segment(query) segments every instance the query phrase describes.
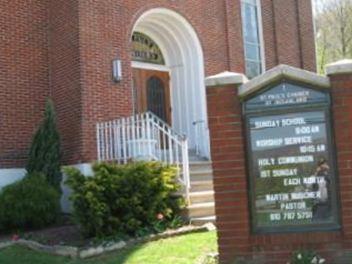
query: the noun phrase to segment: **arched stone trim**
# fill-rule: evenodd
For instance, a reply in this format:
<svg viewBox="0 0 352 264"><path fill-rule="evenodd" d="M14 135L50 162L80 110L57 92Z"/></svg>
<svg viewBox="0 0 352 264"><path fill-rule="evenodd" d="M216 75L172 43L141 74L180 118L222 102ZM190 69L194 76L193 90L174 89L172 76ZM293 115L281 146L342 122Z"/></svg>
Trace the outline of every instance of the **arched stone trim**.
<svg viewBox="0 0 352 264"><path fill-rule="evenodd" d="M167 66L170 70L171 84L171 97L173 128L178 132L187 135L189 140L190 148L194 149L198 146L202 155L209 157L209 137L207 121L206 96L204 78L204 58L202 46L195 30L189 22L180 14L172 10L164 8L154 8L143 13L136 21L131 34L135 31L141 32L151 37L159 46L162 52ZM196 126L202 127L196 130Z"/></svg>

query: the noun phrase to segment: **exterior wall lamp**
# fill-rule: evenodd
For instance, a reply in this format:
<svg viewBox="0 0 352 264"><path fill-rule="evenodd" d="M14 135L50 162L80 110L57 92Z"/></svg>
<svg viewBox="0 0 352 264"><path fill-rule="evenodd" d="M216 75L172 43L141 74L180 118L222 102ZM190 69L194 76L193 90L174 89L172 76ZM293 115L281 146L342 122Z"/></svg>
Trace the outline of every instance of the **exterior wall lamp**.
<svg viewBox="0 0 352 264"><path fill-rule="evenodd" d="M113 70L112 68L113 72L113 81L117 83L121 81L122 79L122 65L121 60L117 59L113 60Z"/></svg>

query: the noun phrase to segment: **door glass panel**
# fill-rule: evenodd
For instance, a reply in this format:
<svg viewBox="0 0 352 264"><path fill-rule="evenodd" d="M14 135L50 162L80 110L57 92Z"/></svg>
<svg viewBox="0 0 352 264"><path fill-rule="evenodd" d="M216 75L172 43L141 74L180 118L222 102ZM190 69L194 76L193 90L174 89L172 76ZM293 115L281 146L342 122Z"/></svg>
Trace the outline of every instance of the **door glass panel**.
<svg viewBox="0 0 352 264"><path fill-rule="evenodd" d="M154 77L149 78L147 82L147 110L152 112L160 118L166 122L167 122L166 110L165 97L165 88L163 82L158 77L152 76Z"/></svg>

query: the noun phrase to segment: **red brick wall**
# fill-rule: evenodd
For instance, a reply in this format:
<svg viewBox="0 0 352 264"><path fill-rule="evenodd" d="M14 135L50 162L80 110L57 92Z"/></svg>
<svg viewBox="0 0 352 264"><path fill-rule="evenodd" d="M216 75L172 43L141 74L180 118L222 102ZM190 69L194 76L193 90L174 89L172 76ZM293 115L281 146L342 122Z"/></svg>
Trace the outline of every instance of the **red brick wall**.
<svg viewBox="0 0 352 264"><path fill-rule="evenodd" d="M48 36L48 21L47 14L48 12L47 1L35 0L28 1L16 0L2 1L0 11L0 136L0 168L11 167L23 167L32 135L37 125L41 118L44 107L45 99L49 93Z"/></svg>
<svg viewBox="0 0 352 264"><path fill-rule="evenodd" d="M314 32L312 8L312 4L310 0L261 0L262 4L262 11L263 29L266 60L266 69L268 70L279 64L286 64L311 71L316 72Z"/></svg>
<svg viewBox="0 0 352 264"><path fill-rule="evenodd" d="M222 1L207 1L206 5L203 0L187 1L168 1L162 0L148 1L148 5L142 0L125 1L112 0L108 1L85 1L80 4L80 32L82 63L83 107L83 144L84 148L83 153L84 161L94 160L96 156L95 137L95 123L100 120L106 120L132 114L131 89L132 84L131 77L130 42L133 26L140 15L151 8L160 7L170 8L180 13L192 24L199 36L205 55L205 68L206 74L213 74L228 69L227 40L224 28L225 24L224 15L224 5ZM123 81L118 84L114 84L111 79L111 62L115 57L123 60Z"/></svg>
<svg viewBox="0 0 352 264"><path fill-rule="evenodd" d="M342 212L342 216L343 234L345 239L348 240L349 246L352 246L352 209L351 205L352 197L352 184L351 180L352 174L352 144L351 140L352 130L352 74L338 75L330 77L331 80L333 103L333 113L335 129L335 138L337 150L337 155L339 171L340 187L340 193Z"/></svg>
<svg viewBox="0 0 352 264"><path fill-rule="evenodd" d="M62 146L64 162L72 164L78 163L82 160L81 156L82 134L82 90L80 62L79 23L79 10L78 1L72 0L50 0L49 11L50 16L49 21L50 26L49 33L49 40L50 44L49 49L50 54L49 58L50 62L50 85L51 95L54 101L57 113L58 125L62 140Z"/></svg>
<svg viewBox="0 0 352 264"><path fill-rule="evenodd" d="M218 229L219 249L222 264L228 260L233 260L235 255L239 252L244 253L249 252L249 242L250 230L248 221L249 215L248 203L247 182L245 170L245 162L244 141L242 127L241 105L237 95L237 88L232 85L221 87L213 87L207 88L208 115L211 143L211 153L213 165L214 185L216 208L216 224Z"/></svg>
<svg viewBox="0 0 352 264"><path fill-rule="evenodd" d="M90 161L96 158L95 147L94 127L97 121L109 119L131 114L131 88L130 45L129 41L134 23L142 13L152 8L159 7L169 8L178 12L189 21L197 33L202 45L205 59L205 74L209 75L228 70L243 72L244 68L243 47L240 6L240 0L226 0L222 1L214 0L204 1L200 0L188 1L173 1L157 0L145 2L140 0L126 1L108 0L110 1L85 1L80 4L80 39L83 94L83 151L82 156L84 161ZM274 6L278 14L274 23L277 30L276 38L271 37L272 33L272 21L267 13L263 20L265 40L269 68L280 63L286 63L311 69L315 64L314 59L310 61L314 53L304 63L300 61L299 40L303 39L305 44L309 43L313 44L312 35L306 34L299 38L298 22L296 20L296 0L289 0L289 4L280 4L277 0ZM111 62L115 57L123 60L123 80L119 85L111 82ZM304 29L312 27L311 10L310 5L305 5L305 12L301 14L307 16L301 26ZM279 39L278 50L278 55L269 48ZM268 11L268 1L262 5Z"/></svg>
<svg viewBox="0 0 352 264"><path fill-rule="evenodd" d="M205 0L183 1L155 0L146 1L136 0L76 1L72 0L20 1L15 0L4 3L0 11L0 27L3 39L0 43L1 60L0 83L1 87L0 108L0 132L3 136L0 140L0 166L23 166L30 138L40 119L45 99L51 93L56 104L63 143L64 161L68 163L90 162L96 158L95 125L97 121L107 120L131 114L132 108L131 90L130 41L133 25L142 13L152 8L161 7L172 9L184 16L191 24L197 33L203 48L205 63L205 74L210 75L226 70L243 72L244 66L242 33L240 7L240 0ZM277 1L262 0L266 58L268 69L281 62L312 69L314 62L310 1L297 0ZM111 61L116 58L122 59L123 67L123 81L117 85L111 81ZM300 10L300 28L298 29L296 10ZM299 47L305 48L300 56ZM302 63L301 57L306 58Z"/></svg>
<svg viewBox="0 0 352 264"><path fill-rule="evenodd" d="M342 227L341 231L259 235L251 234L248 200L247 175L245 169L245 142L242 129L241 106L237 94L237 87L231 86L207 88L208 109L214 176L214 183L220 259L222 263L230 263L237 257L254 260L258 263L278 264L287 263L292 253L300 248L317 250L324 257L328 259L327 263L346 264L351 263L352 259L344 258L348 251L351 258L352 246L352 211L351 207L352 195L352 144L350 140L352 133L352 126L351 122L352 114L352 74L348 75L339 75L331 77L332 104L337 153L340 188Z"/></svg>
<svg viewBox="0 0 352 264"><path fill-rule="evenodd" d="M313 72L317 72L315 47L314 36L314 31L312 5L312 1L304 0L297 0L297 5L298 15L297 17L300 37L299 37L301 53L301 61L300 68L302 68Z"/></svg>

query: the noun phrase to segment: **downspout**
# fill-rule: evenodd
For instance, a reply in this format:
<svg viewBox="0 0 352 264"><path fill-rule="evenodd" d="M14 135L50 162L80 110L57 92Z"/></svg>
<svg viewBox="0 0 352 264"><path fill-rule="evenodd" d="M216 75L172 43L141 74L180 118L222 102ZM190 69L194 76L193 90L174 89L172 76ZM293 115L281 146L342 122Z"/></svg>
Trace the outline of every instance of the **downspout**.
<svg viewBox="0 0 352 264"><path fill-rule="evenodd" d="M297 25L298 39L298 43L300 58L300 68L303 69L304 69L303 55L302 48L302 36L300 16L299 8L299 4L298 1L300 0L295 0L296 16Z"/></svg>
<svg viewBox="0 0 352 264"><path fill-rule="evenodd" d="M279 63L278 45L278 42L276 28L276 19L275 10L275 6L274 1L276 0L272 0L271 2L272 14L272 22L274 42L275 58L275 64L278 65Z"/></svg>

